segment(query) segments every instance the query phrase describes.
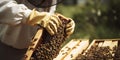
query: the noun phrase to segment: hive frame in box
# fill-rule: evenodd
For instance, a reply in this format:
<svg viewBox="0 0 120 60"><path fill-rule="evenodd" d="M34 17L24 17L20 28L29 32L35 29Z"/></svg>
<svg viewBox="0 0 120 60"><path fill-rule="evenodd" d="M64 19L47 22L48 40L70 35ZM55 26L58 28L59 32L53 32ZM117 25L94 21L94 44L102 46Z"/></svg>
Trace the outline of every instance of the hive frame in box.
<svg viewBox="0 0 120 60"><path fill-rule="evenodd" d="M89 49L93 46L97 45L99 47L104 47L109 46L111 50L112 49L113 51L113 47L117 46L115 47L117 47L119 42L120 42L120 39L94 39L92 42L83 54L84 56L86 52L88 52ZM112 55L114 55L113 53Z"/></svg>
<svg viewBox="0 0 120 60"><path fill-rule="evenodd" d="M84 49L85 51L89 44L89 39L73 39L65 45L60 51L57 57L53 59L56 60L70 60L75 59L78 55L83 53L84 51ZM84 47L83 48L83 46L84 46Z"/></svg>

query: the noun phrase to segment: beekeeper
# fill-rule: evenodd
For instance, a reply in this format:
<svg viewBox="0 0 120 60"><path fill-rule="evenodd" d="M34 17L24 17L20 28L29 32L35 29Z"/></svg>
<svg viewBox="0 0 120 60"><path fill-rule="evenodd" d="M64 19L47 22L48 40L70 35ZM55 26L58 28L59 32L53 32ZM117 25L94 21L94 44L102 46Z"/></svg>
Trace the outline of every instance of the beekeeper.
<svg viewBox="0 0 120 60"><path fill-rule="evenodd" d="M60 19L57 17L60 16L66 20L69 20L69 23L65 26L67 26L66 31L66 33L68 36L72 34L74 30L75 24L73 20L69 18L67 18L60 14L50 14L49 12L45 12L45 9L55 5L58 3L54 4L51 3L55 0L51 1L53 0L0 0L0 60L17 60L21 59L21 58L25 52L29 45L31 40L32 40L32 38L35 34L37 30L40 27L36 26L38 25L44 28L52 35L53 35L57 32L57 28L61 23ZM61 0L57 0L59 1Z"/></svg>

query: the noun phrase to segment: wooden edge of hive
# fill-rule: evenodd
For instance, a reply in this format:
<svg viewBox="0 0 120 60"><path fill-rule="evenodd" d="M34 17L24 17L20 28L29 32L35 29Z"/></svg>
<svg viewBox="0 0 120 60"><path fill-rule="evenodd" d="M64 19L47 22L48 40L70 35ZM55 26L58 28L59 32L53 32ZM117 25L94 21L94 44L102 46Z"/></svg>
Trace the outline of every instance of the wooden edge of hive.
<svg viewBox="0 0 120 60"><path fill-rule="evenodd" d="M114 41L115 40L120 41L120 38L115 38L117 39L95 39L93 40L99 41L110 40Z"/></svg>
<svg viewBox="0 0 120 60"><path fill-rule="evenodd" d="M81 55L83 51L87 49L85 48L87 48L89 44L89 40L87 39L81 39L81 42L76 46L74 47L77 47L73 49L64 59L65 60L72 60L76 58L80 53Z"/></svg>
<svg viewBox="0 0 120 60"><path fill-rule="evenodd" d="M39 41L40 42L39 40L41 40L41 37L43 32L43 28L42 28L38 30L36 34L32 40L31 44L28 48L28 49L25 54L25 58L24 56L22 60L30 60L31 57Z"/></svg>
<svg viewBox="0 0 120 60"><path fill-rule="evenodd" d="M93 40L89 46L88 47L83 54L84 56L86 52L90 49L93 44L95 44L96 40Z"/></svg>

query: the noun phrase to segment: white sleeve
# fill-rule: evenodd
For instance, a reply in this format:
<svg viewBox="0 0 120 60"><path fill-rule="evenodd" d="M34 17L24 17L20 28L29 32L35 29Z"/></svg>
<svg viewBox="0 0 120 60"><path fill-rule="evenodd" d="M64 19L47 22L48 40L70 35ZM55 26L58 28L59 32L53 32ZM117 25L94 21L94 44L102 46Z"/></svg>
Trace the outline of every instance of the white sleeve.
<svg viewBox="0 0 120 60"><path fill-rule="evenodd" d="M1 5L0 8L0 23L3 24L7 24L14 25L22 23L25 23L27 19L31 12L31 10L27 8L24 4L18 4L14 1L10 1L4 4L0 4Z"/></svg>

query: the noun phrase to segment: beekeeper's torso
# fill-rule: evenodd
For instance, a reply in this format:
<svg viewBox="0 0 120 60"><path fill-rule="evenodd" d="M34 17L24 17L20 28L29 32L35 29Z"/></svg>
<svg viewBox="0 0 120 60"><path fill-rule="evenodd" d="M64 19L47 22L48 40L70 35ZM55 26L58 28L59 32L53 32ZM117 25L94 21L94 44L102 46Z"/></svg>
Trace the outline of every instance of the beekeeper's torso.
<svg viewBox="0 0 120 60"><path fill-rule="evenodd" d="M37 28L38 27L34 27L26 24L26 21L28 17L31 12L31 10L29 10L34 8L34 6L33 6L25 0L24 1L23 3L25 4L17 4L16 1L8 0L9 1L4 1L4 2L1 0L0 3L0 38L1 42L5 43L6 44L15 48L21 49L26 48L29 46L30 42L31 41L33 36L35 35ZM23 1L21 0L20 0L18 1Z"/></svg>

